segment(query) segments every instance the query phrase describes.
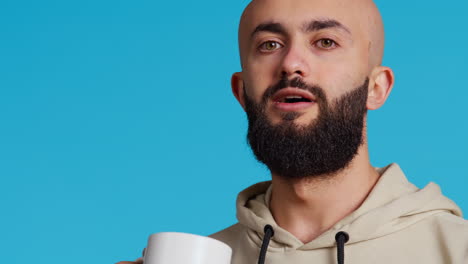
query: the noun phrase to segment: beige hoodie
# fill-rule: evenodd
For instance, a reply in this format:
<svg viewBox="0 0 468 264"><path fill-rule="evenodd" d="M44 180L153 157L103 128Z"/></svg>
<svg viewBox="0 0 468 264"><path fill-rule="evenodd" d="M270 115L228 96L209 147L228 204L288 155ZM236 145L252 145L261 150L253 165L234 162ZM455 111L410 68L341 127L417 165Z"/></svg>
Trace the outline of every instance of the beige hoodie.
<svg viewBox="0 0 468 264"><path fill-rule="evenodd" d="M264 237L264 227L271 224L274 232L266 252L265 264L328 264L337 263L337 243L334 236L341 230L349 234L349 240L344 246L344 263L359 264L375 263L384 264L409 263L440 264L445 263L468 264L468 221L463 219L460 209L450 200L441 194L439 187L432 182L420 190L408 181L397 164L393 164L380 170L381 176L378 182L365 201L358 209L340 221L333 227L309 243L305 244L288 232L277 225L269 209L269 203L271 192L271 182L258 183L241 192L237 200L237 215L239 223L210 236L229 245L233 250L232 264L257 264Z"/></svg>

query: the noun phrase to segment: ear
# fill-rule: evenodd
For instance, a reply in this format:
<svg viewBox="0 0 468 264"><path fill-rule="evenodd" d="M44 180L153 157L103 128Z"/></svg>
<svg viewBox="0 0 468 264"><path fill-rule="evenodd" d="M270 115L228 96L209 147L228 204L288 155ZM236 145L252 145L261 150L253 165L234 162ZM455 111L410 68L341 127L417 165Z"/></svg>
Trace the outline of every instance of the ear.
<svg viewBox="0 0 468 264"><path fill-rule="evenodd" d="M244 90L244 83L241 72L237 72L233 74L231 78L231 87L233 94L244 110L245 110Z"/></svg>
<svg viewBox="0 0 468 264"><path fill-rule="evenodd" d="M394 76L393 72L390 68L382 66L378 66L372 71L370 80L369 85L369 89L367 103L367 109L372 110L378 109L384 104L388 97L393 87L394 83Z"/></svg>

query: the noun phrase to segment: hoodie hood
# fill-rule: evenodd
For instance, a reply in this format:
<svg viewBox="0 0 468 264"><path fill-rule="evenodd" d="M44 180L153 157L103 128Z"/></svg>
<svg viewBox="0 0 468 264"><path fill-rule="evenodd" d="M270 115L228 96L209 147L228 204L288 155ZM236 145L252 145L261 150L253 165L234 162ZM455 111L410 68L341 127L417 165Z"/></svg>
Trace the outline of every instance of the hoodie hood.
<svg viewBox="0 0 468 264"><path fill-rule="evenodd" d="M237 200L237 216L239 223L248 229L247 233L254 243L260 246L264 235L264 229L266 225L271 225L274 230L274 236L271 241L270 248L275 249L287 248L298 250L308 250L331 247L335 247L335 236L340 230L348 233L350 238L346 245L358 243L388 235L401 230L423 219L442 212L446 212L461 217L462 213L458 206L449 199L442 195L440 188L432 182L421 190L409 182L397 164L392 164L379 170L380 178L364 202L359 208L336 224L330 229L306 245L290 233L277 225L269 209L269 202L271 194L271 182L264 182L253 185L240 193Z"/></svg>

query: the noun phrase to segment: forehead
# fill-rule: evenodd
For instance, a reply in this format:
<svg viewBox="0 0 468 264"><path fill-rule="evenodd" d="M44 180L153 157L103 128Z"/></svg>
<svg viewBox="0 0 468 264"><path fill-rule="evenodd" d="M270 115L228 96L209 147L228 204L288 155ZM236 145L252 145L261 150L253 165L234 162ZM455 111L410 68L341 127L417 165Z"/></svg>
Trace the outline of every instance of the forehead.
<svg viewBox="0 0 468 264"><path fill-rule="evenodd" d="M243 15L240 27L240 37L244 37L252 33L259 24L270 22L280 23L290 30L297 28L298 29L311 20L334 20L343 25L351 31L358 31L360 23L355 11L360 0L254 0L246 9Z"/></svg>

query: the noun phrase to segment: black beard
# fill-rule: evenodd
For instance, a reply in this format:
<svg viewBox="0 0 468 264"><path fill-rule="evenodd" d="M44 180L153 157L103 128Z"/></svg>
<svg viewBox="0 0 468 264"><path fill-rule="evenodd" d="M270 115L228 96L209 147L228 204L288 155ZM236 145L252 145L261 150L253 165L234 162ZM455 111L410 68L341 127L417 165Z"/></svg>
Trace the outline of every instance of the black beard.
<svg viewBox="0 0 468 264"><path fill-rule="evenodd" d="M248 132L247 139L258 161L266 165L271 172L285 178L294 179L301 179L311 177L324 177L332 175L346 168L357 154L359 146L363 143L363 133L364 119L367 112L366 106L369 78L365 80L364 84L345 94L329 104L323 89L318 86L309 86L299 78L289 80L283 79L277 84L268 88L265 92L261 102L257 104L246 95L244 85L244 93L245 107L248 119ZM301 115L295 112L284 114L280 123L275 125L271 124L265 113L268 101L277 91L287 87L295 87L309 91L316 97L316 102L320 108L317 118L308 125L304 126L295 125L294 120Z"/></svg>

